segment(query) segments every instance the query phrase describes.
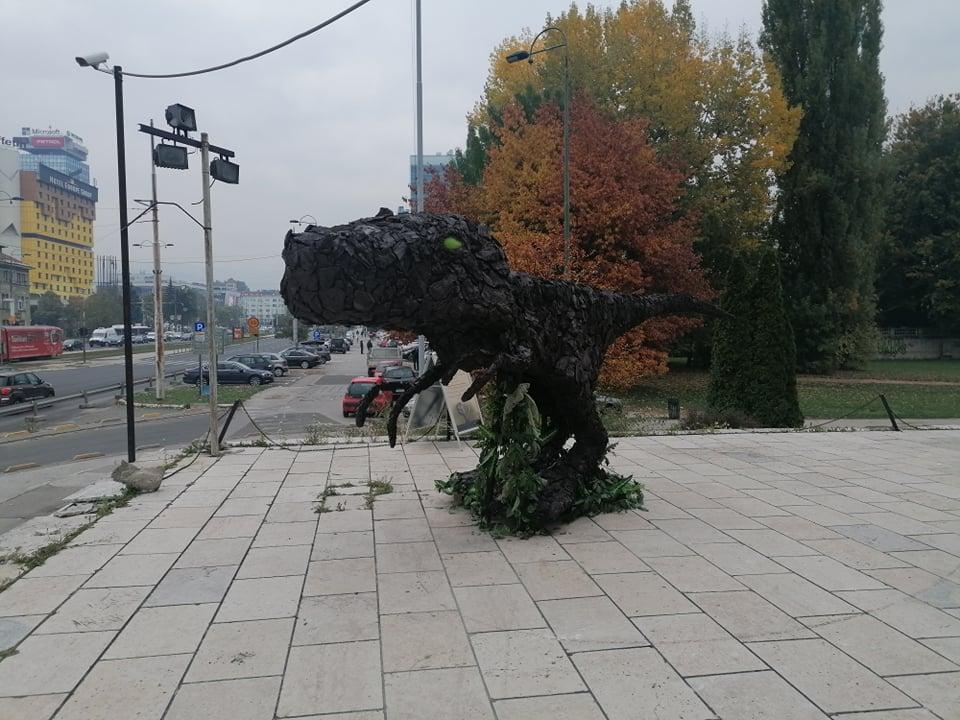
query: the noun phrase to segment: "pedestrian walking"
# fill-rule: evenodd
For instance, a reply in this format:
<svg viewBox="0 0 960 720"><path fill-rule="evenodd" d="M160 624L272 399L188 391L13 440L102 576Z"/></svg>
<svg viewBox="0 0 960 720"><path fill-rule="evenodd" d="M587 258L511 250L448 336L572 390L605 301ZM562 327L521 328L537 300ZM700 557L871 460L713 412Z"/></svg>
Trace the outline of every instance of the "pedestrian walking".
<svg viewBox="0 0 960 720"><path fill-rule="evenodd" d="M373 348L373 340L367 340L367 352L370 352Z"/></svg>

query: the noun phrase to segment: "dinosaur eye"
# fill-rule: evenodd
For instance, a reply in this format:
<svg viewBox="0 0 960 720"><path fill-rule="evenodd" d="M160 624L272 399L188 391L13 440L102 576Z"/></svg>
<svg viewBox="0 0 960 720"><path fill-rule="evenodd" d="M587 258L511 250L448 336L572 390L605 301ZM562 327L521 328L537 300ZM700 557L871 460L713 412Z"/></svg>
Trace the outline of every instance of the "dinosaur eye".
<svg viewBox="0 0 960 720"><path fill-rule="evenodd" d="M460 249L463 245L461 240L454 236L448 236L443 240L443 244L444 248L450 251L454 251Z"/></svg>

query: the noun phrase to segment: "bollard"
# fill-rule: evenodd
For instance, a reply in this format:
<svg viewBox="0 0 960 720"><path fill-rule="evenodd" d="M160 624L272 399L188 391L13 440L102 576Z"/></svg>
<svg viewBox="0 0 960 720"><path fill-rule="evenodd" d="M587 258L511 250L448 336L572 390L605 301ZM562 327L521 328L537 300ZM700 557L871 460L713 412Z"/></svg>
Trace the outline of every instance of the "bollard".
<svg viewBox="0 0 960 720"><path fill-rule="evenodd" d="M680 419L680 402L678 398L667 398L667 405L668 419L675 420Z"/></svg>

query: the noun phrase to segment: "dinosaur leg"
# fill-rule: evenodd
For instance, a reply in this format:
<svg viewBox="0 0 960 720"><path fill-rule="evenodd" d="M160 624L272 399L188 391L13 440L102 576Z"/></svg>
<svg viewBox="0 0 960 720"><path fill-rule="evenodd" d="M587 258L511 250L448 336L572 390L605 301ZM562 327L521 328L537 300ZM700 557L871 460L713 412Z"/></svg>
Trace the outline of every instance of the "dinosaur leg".
<svg viewBox="0 0 960 720"><path fill-rule="evenodd" d="M573 506L581 482L590 483L596 478L608 445L608 434L596 410L592 394L588 392L578 394L569 407L570 412L568 416L575 440L573 447L553 464L542 471L541 476L547 483L541 493L538 505L538 512L545 522L551 522L560 518Z"/></svg>

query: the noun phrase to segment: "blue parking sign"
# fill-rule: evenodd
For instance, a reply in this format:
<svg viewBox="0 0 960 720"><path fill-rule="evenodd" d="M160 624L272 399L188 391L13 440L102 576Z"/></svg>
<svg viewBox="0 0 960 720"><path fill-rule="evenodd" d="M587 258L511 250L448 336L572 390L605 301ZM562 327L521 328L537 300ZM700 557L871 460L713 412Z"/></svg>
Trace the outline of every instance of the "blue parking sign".
<svg viewBox="0 0 960 720"><path fill-rule="evenodd" d="M200 333L200 332L204 332L205 328L205 324L203 322L199 321L195 323L195 332Z"/></svg>
<svg viewBox="0 0 960 720"><path fill-rule="evenodd" d="M314 330L312 334L313 339L318 341L320 340L322 336L320 331L318 330Z"/></svg>

